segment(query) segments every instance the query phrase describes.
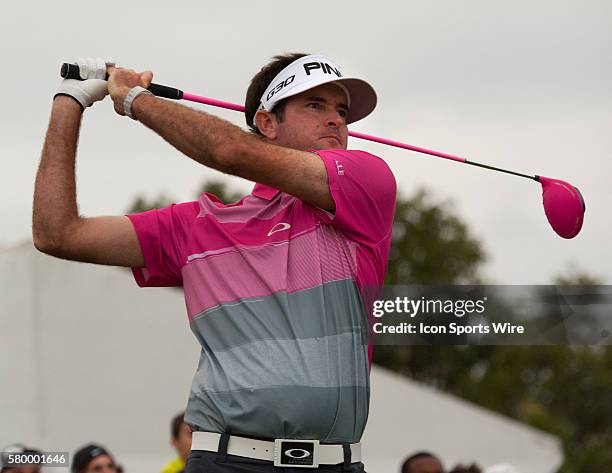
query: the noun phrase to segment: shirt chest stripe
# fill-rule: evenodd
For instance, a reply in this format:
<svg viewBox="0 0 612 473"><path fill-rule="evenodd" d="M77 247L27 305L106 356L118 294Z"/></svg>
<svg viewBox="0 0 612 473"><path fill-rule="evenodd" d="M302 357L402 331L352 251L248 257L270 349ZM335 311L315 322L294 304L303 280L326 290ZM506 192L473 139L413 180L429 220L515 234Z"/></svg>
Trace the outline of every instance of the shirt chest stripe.
<svg viewBox="0 0 612 473"><path fill-rule="evenodd" d="M317 230L314 228L308 228L298 233L292 234L289 238L272 241L259 245L236 245L228 247L205 251L200 253L195 253L188 256L186 260L186 264L190 263L195 260L206 258L210 256L217 256L233 252L242 252L255 250L273 246L280 246L288 244L293 239L300 237L300 236Z"/></svg>
<svg viewBox="0 0 612 473"><path fill-rule="evenodd" d="M279 291L293 292L312 287L331 281L345 279L357 279L356 248L332 229L322 225L316 232L309 232L282 244L243 248L239 251L235 250L212 256L194 259L182 269L185 298L189 316L192 318L206 309L222 303L272 294Z"/></svg>

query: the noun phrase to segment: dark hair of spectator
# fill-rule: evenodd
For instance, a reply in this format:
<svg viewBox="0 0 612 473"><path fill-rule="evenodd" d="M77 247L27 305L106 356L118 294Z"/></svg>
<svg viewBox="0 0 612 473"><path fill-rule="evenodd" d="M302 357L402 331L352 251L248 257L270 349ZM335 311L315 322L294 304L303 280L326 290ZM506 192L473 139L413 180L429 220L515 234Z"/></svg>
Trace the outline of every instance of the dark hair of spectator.
<svg viewBox="0 0 612 473"><path fill-rule="evenodd" d="M410 463L415 460L422 458L432 458L437 459L438 457L432 453L427 451L420 451L411 455L405 459L402 465L401 469L401 473L410 473Z"/></svg>
<svg viewBox="0 0 612 473"><path fill-rule="evenodd" d="M90 443L90 444L84 446L77 450L72 457L72 462L71 469L72 473L80 473L86 470L89 463L99 456L105 455L111 457L114 464L114 459L107 449L97 444Z"/></svg>

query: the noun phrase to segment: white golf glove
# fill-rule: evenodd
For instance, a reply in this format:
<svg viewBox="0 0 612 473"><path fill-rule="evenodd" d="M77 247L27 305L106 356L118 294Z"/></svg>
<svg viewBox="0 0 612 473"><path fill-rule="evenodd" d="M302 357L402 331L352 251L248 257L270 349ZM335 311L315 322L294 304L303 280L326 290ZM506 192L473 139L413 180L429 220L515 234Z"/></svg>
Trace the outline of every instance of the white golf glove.
<svg viewBox="0 0 612 473"><path fill-rule="evenodd" d="M107 66L115 64L112 58L86 58L88 59L79 58L77 61L80 75L83 80L69 79L63 79L58 90L54 97L58 95L67 95L75 99L84 109L90 106L95 102L102 100L108 93L106 77L106 72Z"/></svg>

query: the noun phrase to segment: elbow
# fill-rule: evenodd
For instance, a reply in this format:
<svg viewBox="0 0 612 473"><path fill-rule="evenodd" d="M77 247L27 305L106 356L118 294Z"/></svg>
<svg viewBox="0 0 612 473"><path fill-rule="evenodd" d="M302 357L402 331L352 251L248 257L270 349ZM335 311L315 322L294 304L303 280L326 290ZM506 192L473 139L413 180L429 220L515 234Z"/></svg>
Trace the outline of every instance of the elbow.
<svg viewBox="0 0 612 473"><path fill-rule="evenodd" d="M65 251L66 247L65 237L69 234L66 230L69 225L64 225L64 232L57 229L55 230L44 225L38 225L34 222L32 234L33 243L36 249L41 252L52 256L61 257L61 254Z"/></svg>
<svg viewBox="0 0 612 473"><path fill-rule="evenodd" d="M43 220L40 219L35 209L32 224L32 241L35 248L39 251L43 253L49 253L52 249L53 244L52 240L49 236L49 231L46 227Z"/></svg>
<svg viewBox="0 0 612 473"><path fill-rule="evenodd" d="M37 250L43 253L60 258L69 259L71 248L74 244L74 238L71 237L78 231L77 225L79 222L79 218L59 222L59 221L52 223L52 220L42 220L35 215L32 228L32 238L34 246Z"/></svg>
<svg viewBox="0 0 612 473"><path fill-rule="evenodd" d="M49 246L49 242L44 233L38 226L35 218L33 223L32 230L32 241L35 248L42 253L46 253Z"/></svg>
<svg viewBox="0 0 612 473"><path fill-rule="evenodd" d="M33 231L33 243L36 249L41 252L52 256L56 256L61 248L61 243L56 239L51 238L43 235L39 232Z"/></svg>

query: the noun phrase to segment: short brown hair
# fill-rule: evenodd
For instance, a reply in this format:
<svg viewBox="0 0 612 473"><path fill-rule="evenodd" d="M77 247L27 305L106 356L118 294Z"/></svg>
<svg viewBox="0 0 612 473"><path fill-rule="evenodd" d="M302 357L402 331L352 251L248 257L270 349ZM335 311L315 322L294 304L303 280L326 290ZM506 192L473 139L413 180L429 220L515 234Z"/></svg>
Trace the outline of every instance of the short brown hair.
<svg viewBox="0 0 612 473"><path fill-rule="evenodd" d="M253 124L253 119L259 107L261 97L276 75L291 63L300 58L309 55L305 53L287 53L280 55L274 56L271 62L262 67L260 71L252 78L246 94L245 105L245 116L246 124L254 134L263 135ZM284 120L284 111L287 100L282 100L274 107L273 112L279 121Z"/></svg>

